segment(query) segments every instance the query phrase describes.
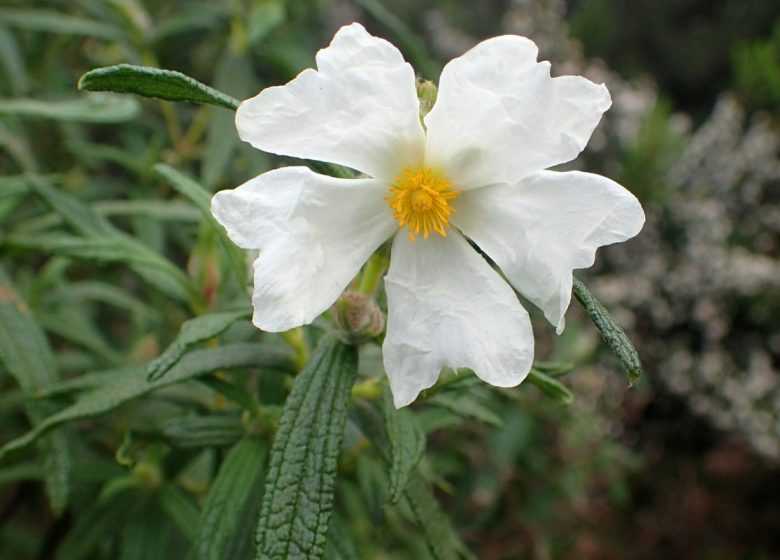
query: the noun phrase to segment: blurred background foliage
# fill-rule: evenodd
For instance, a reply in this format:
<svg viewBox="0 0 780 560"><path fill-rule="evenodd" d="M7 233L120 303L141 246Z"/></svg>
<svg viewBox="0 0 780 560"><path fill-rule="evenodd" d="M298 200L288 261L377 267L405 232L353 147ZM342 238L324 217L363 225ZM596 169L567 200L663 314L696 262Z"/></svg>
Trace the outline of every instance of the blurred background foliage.
<svg viewBox="0 0 780 560"><path fill-rule="evenodd" d="M314 55L341 25L356 20L397 44L423 77L435 80L443 64L487 36L515 32L533 37L557 74L578 73L608 84L614 103L584 155L571 165L618 179L644 202L649 221L638 239L602 251L588 283L632 335L648 371L636 388L627 389L624 377L575 303L561 338L535 316L538 359L577 364L563 379L576 395L569 407L547 398L528 383L511 392L475 386L464 396L446 390L412 407L429 445L421 468L462 539L479 559L766 558L780 557L780 235L780 4L764 0L491 0L241 0L214 2L179 0L3 0L0 6L0 295L3 339L28 348L41 375L1 368L0 439L6 442L79 397L80 391L153 359L171 343L185 320L211 311L246 307L245 278L236 273L235 256L198 209L200 190L186 187L190 176L208 192L232 187L282 162L239 143L230 112L219 108L77 92L78 77L92 68L125 62L179 70L240 99L287 80L314 62ZM268 366L247 368L165 387L94 418L82 417L0 465L0 558L184 558L198 538L199 513L230 448L244 433L263 433L289 390L289 375ZM427 527L415 527L407 505L387 506L387 475L377 450L368 446L352 413L340 465L331 558L426 558ZM247 491L229 558L250 557L260 484L252 483ZM280 336L260 334L242 319L220 336L221 344L254 341L286 349ZM369 347L361 358L361 374L376 372L377 350ZM255 401L272 418L247 417ZM359 394L354 397L357 412L373 397Z"/></svg>

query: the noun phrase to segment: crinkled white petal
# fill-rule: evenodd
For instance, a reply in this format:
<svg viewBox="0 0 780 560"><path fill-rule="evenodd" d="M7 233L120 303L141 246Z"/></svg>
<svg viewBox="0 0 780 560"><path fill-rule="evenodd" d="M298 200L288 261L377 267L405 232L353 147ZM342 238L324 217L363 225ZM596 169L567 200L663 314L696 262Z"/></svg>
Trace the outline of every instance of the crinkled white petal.
<svg viewBox="0 0 780 560"><path fill-rule="evenodd" d="M286 85L267 88L255 97L244 101L236 113L236 123L240 137L258 149L277 154L330 162L354 168L373 177L391 181L407 166L418 166L422 161L424 146L424 134L419 117L419 104L416 93L414 71L395 46L384 40L372 36L360 25L356 23L339 29L329 47L319 51L316 57L318 70L307 69Z"/></svg>
<svg viewBox="0 0 780 560"><path fill-rule="evenodd" d="M495 183L512 183L532 173L573 159L583 150L602 115L612 103L605 85L598 85L580 76L565 76L550 79L550 62L537 62L538 49L530 39L517 36L501 36L486 40L446 65L440 78L437 102L425 118L427 130L426 165L443 168L457 189L465 190Z"/></svg>
<svg viewBox="0 0 780 560"><path fill-rule="evenodd" d="M260 255L254 263L253 323L262 330L279 332L311 322L335 301L366 260L398 228L383 199L388 187L374 179L338 179L319 175L304 167L287 167L265 173L232 190L219 191L212 200L212 213L235 243L246 249L260 249Z"/></svg>
<svg viewBox="0 0 780 560"><path fill-rule="evenodd" d="M387 331L383 346L383 357L396 407L408 405L416 398L420 391L434 384L443 366L471 368L483 380L493 385L505 387L517 385L527 376L533 360L534 339L528 315L511 288L467 242L459 233L451 230L446 239L437 235L411 242L403 231L396 235L393 242L390 269L385 279L388 304Z"/></svg>
<svg viewBox="0 0 780 560"><path fill-rule="evenodd" d="M513 185L494 185L463 193L452 222L493 259L516 289L543 310L546 318L561 332L564 326L564 314L570 303L572 286L572 270L593 266L596 248L631 238L640 231L644 222L644 213L638 200L626 189L606 177L590 173L541 171Z"/></svg>

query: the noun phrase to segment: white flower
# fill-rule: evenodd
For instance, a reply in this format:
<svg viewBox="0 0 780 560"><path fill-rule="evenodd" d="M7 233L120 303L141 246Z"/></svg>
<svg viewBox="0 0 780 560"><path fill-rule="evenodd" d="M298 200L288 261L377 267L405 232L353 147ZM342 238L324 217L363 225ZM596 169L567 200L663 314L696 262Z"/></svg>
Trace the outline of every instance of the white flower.
<svg viewBox="0 0 780 560"><path fill-rule="evenodd" d="M266 331L283 331L309 323L331 306L375 249L392 236L391 265L385 280L389 314L382 354L396 406L405 406L436 381L442 367L470 367L484 381L501 387L515 386L525 378L532 364L534 343L529 317L510 286L466 240L471 240L500 267L510 285L543 310L546 318L561 332L571 295L573 269L592 266L597 247L629 239L640 231L645 218L637 198L612 180L590 173L544 171L578 156L611 101L606 87L577 76L550 78L548 62L537 62L537 48L531 40L514 35L488 39L445 66L440 79L437 102L421 123L413 69L391 43L370 35L359 23L340 28L330 45L316 54L317 70L307 69L285 86L268 88L240 105L235 119L241 139L266 152L339 164L362 172L366 178L342 179L320 175L304 167L286 167L265 173L236 188L215 194L211 212L240 247L262 251L254 266L253 324Z"/></svg>

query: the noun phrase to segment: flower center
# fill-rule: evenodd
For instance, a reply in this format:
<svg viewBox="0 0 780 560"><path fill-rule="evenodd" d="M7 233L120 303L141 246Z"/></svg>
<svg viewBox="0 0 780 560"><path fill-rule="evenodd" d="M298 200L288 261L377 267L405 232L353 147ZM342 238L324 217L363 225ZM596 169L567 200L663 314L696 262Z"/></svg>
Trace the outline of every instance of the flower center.
<svg viewBox="0 0 780 560"><path fill-rule="evenodd" d="M419 168L413 169L407 168L394 182L390 188L390 194L384 198L394 212L393 217L398 221L401 228L408 225L410 240L414 242L417 235L422 234L426 240L432 231L438 232L442 237L446 237L446 229L449 225L450 215L456 211L449 201L453 200L461 193L451 189L451 181L429 168Z"/></svg>

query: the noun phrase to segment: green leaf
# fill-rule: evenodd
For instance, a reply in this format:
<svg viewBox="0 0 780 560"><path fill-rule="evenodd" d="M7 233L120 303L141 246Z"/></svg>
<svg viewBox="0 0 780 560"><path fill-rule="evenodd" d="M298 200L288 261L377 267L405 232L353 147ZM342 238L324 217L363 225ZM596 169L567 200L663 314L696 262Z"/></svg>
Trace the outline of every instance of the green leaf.
<svg viewBox="0 0 780 560"><path fill-rule="evenodd" d="M0 22L5 25L33 31L43 31L67 35L81 35L113 40L124 37L123 30L119 27L102 23L87 19L71 16L52 10L30 10L5 8L0 10Z"/></svg>
<svg viewBox="0 0 780 560"><path fill-rule="evenodd" d="M120 93L129 93L172 101L188 101L215 105L234 110L238 108L240 101L179 72L149 67L122 64L114 66L95 69L84 74L77 83L80 90L93 91L108 91Z"/></svg>
<svg viewBox="0 0 780 560"><path fill-rule="evenodd" d="M108 234L115 234L119 231L103 217L90 210L90 208L75 197L51 186L44 178L35 175L27 174L29 188L40 197L67 222L69 226L79 233L86 236L102 236Z"/></svg>
<svg viewBox="0 0 780 560"><path fill-rule="evenodd" d="M160 426L160 432L174 447L185 448L193 448L230 445L241 439L245 432L243 424L239 416L232 414L213 414L204 416L194 415L179 416L167 419Z"/></svg>
<svg viewBox="0 0 780 560"><path fill-rule="evenodd" d="M172 484L164 484L160 489L158 493L158 500L161 507L184 535L191 541L195 538L195 532L200 515L196 504L190 495L178 487Z"/></svg>
<svg viewBox="0 0 780 560"><path fill-rule="evenodd" d="M202 509L194 544L194 556L200 560L221 560L228 557L226 553L232 541L236 538L241 514L248 500L254 493L253 488L262 484L266 450L264 442L255 438L247 437L235 445L227 455L209 491Z"/></svg>
<svg viewBox="0 0 780 560"><path fill-rule="evenodd" d="M11 95L18 95L25 92L29 89L29 83L26 72L24 61L21 52L14 36L4 27L0 27L0 66L4 67Z"/></svg>
<svg viewBox="0 0 780 560"><path fill-rule="evenodd" d="M417 424L413 413L407 409L395 409L390 394L385 392L382 406L386 435L390 445L390 471L389 475L390 487L390 503L397 503L401 498L408 479L414 468L419 462L425 452L425 435Z"/></svg>
<svg viewBox="0 0 780 560"><path fill-rule="evenodd" d="M550 376L535 369L531 369L528 376L528 380L545 394L554 400L562 404L568 405L573 402L573 395L569 389L559 382Z"/></svg>
<svg viewBox="0 0 780 560"><path fill-rule="evenodd" d="M168 165L164 164L156 164L153 171L160 177L165 180L179 192L193 202L206 220L216 232L225 251L236 279L243 284L243 280L247 275L247 266L243 250L237 247L228 237L224 229L215 219L211 213L210 207L211 203L211 194L195 181Z"/></svg>
<svg viewBox="0 0 780 560"><path fill-rule="evenodd" d="M251 309L237 311L213 313L197 317L184 322L178 335L163 353L148 364L147 374L150 382L160 378L173 367L189 348L198 343L206 341L222 333L237 321L251 316Z"/></svg>
<svg viewBox="0 0 780 560"><path fill-rule="evenodd" d="M617 324L613 318L600 302L593 296L583 283L575 278L573 284L573 293L583 306L600 332L604 340L621 362L627 373L630 386L634 384L641 376L643 372L643 367L637 351L622 328Z"/></svg>
<svg viewBox="0 0 780 560"><path fill-rule="evenodd" d="M355 348L345 345L332 335L325 335L304 370L297 376L285 405L272 449L257 535L258 549L257 558L277 560L296 558L318 559L324 556L331 513L340 445L342 440L350 391L356 375L357 353Z"/></svg>
<svg viewBox="0 0 780 560"><path fill-rule="evenodd" d="M34 250L39 250L86 260L93 260L99 262L120 262L126 264L147 281L169 296L181 301L186 301L193 296L193 290L188 278L179 268L162 256L128 236L122 235L112 235L101 237L82 238L63 234L44 234L28 235L16 234L2 240L3 244Z"/></svg>
<svg viewBox="0 0 780 560"><path fill-rule="evenodd" d="M141 498L135 489L125 489L120 492L88 509L81 515L75 518L73 527L69 530L59 545L57 551L56 560L82 560L90 557L90 553L102 543L106 542L111 536L119 533L126 520L134 517L141 504Z"/></svg>
<svg viewBox="0 0 780 560"><path fill-rule="evenodd" d="M464 393L449 392L445 393L438 393L427 399L426 402L445 409L454 413L463 418L471 418L495 427L499 427L503 426L503 420L494 412L481 402L472 393Z"/></svg>
<svg viewBox="0 0 780 560"><path fill-rule="evenodd" d="M127 122L136 118L140 112L140 106L136 100L108 94L96 94L74 99L54 101L47 101L36 99L19 98L15 99L0 99L0 116L5 115L24 117L50 119L67 122L96 123L110 124Z"/></svg>
<svg viewBox="0 0 780 560"><path fill-rule="evenodd" d="M83 418L96 416L109 411L132 399L137 398L157 389L219 370L252 367L291 372L295 370L293 358L287 353L279 351L276 347L269 347L261 344L237 343L217 347L194 350L182 358L165 377L153 382L148 382L146 378L146 367L142 365L116 370L115 375L107 375L105 382L85 391L76 402L44 420L28 433L4 445L0 450L0 460L9 453L25 447L50 430L64 423Z"/></svg>
<svg viewBox="0 0 780 560"><path fill-rule="evenodd" d="M169 560L171 556L171 543L174 532L174 526L157 503L151 500L146 500L133 515L122 524L119 534L121 541L118 552L118 560ZM102 542L106 540L104 535ZM164 488L168 488L167 484Z"/></svg>
<svg viewBox="0 0 780 560"><path fill-rule="evenodd" d="M404 496L413 516L414 521L422 528L429 551L436 560L450 560L461 557L472 558L471 554L459 538L449 520L442 511L429 485L419 476L419 475L415 475L410 478L404 491Z"/></svg>
<svg viewBox="0 0 780 560"><path fill-rule="evenodd" d="M5 370L14 377L23 391L29 395L57 380L58 376L52 352L43 330L32 317L26 304L15 290L7 273L0 266L0 330L3 334L0 338L0 362ZM46 488L48 493L52 510L58 514L64 510L68 502L71 458L65 433L58 432L40 441L39 448L43 455ZM28 403L25 411L36 429L41 425L41 421L50 411L50 407L44 403Z"/></svg>
<svg viewBox="0 0 780 560"><path fill-rule="evenodd" d="M215 187L223 177L225 171L230 164L236 149L242 143L237 133L234 114L222 111L212 111L209 118L204 156L202 161L200 177L204 185L213 191ZM242 98L250 97L257 91L253 69L249 58L238 54L233 47L228 46L222 55L217 65L213 84L220 89L228 89ZM273 6L276 5L265 2L259 6Z"/></svg>

